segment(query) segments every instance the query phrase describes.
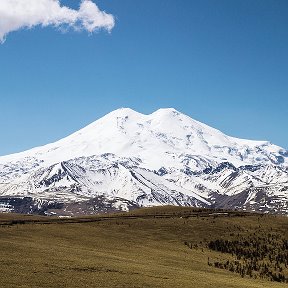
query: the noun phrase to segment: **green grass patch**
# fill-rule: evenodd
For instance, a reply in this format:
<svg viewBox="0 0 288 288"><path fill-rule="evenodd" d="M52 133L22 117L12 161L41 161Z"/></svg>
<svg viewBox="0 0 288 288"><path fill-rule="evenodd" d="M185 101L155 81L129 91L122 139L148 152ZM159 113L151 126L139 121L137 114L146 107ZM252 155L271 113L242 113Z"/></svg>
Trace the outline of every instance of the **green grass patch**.
<svg viewBox="0 0 288 288"><path fill-rule="evenodd" d="M285 287L285 284L269 281L265 279L255 279L212 266L208 266L207 259L223 260L223 256L230 258L219 251L213 251L207 248L207 244L218 239L225 239L231 241L239 236L244 237L257 232L281 235L282 239L288 239L288 219L284 217L211 210L173 207L154 208L137 210L130 213L115 214L99 216L63 219L55 218L4 214L0 214L0 287L104 287L211 287Z"/></svg>

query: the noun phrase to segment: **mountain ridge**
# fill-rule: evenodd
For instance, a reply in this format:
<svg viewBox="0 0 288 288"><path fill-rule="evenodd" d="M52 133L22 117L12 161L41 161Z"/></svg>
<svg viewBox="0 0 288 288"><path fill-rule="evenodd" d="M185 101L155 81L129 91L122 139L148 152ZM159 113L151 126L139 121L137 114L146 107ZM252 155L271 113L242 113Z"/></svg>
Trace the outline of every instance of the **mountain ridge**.
<svg viewBox="0 0 288 288"><path fill-rule="evenodd" d="M107 121L117 125L117 130L115 126L116 125L108 127L111 131L110 134L121 131L122 127L122 133L127 135L127 129L124 129L125 122L131 120L141 127L142 125L151 123L152 121L161 128L160 131L167 130L170 132L171 126L177 130L178 126L174 127L172 119L176 116L180 116L178 120L189 122L190 126L186 127L188 129L192 127L196 127L195 132L200 134L199 136L205 132L206 132L206 136L214 137L218 142L222 140L232 142L228 144L236 144L247 147L270 147L274 152L278 150L281 158L281 153L287 155L285 160L288 164L288 153L285 149L270 143L269 141L259 141L242 139L225 135L225 134L218 130L191 118L179 112L173 108L161 108L150 114L146 115L135 111L129 108L120 108L109 113L81 129L55 142L49 143L49 144L33 148L25 151L3 156L0 156L0 164L10 160L18 159L21 157L31 156L30 154L38 153L43 149L45 150L43 154L51 153L54 150L56 150L64 144L70 143L73 149L73 142L78 141L77 145L81 144L81 150L78 155L72 154L66 157L62 154L58 161L61 160L68 160L76 157L87 156L106 153L119 153L119 151L115 152L115 148L107 147L91 147L90 152L89 151L89 145L97 140L96 134L100 134L102 139L106 137L102 142L106 144L112 140L107 138L107 133L104 133L107 126ZM167 121L169 125L163 125L163 121ZM141 130L139 127L132 127L132 129ZM98 129L102 124L105 128L104 129ZM188 130L186 137L189 138L189 132ZM185 151L185 147L181 147L182 151ZM87 139L81 137L82 133ZM85 154L85 147L88 152L89 153ZM205 139L201 144L206 143ZM180 128L184 128L185 130L185 125ZM223 139L216 139L217 137ZM189 143L189 139L186 139ZM114 151L108 151L109 149Z"/></svg>
<svg viewBox="0 0 288 288"><path fill-rule="evenodd" d="M27 197L64 202L86 200L100 196L109 199L113 197L124 199L140 207L166 204L201 207L231 205L227 208L272 211L277 202L277 212L286 213L288 203L286 190L288 186L288 151L267 141L259 141L240 139L226 135L218 130L191 118L172 108L162 108L148 115L142 114L129 108L122 108L111 112L76 132L55 142L18 153L0 157L0 196ZM262 207L255 199L260 197L271 204Z"/></svg>

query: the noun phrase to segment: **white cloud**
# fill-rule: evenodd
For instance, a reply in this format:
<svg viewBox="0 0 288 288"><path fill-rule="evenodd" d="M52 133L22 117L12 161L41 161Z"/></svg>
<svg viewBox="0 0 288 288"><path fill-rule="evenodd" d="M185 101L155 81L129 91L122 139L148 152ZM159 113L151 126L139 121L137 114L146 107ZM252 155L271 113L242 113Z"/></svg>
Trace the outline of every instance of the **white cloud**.
<svg viewBox="0 0 288 288"><path fill-rule="evenodd" d="M95 3L90 0L81 0L79 10L75 10L65 6L61 6L60 0L0 0L0 42L4 42L4 41L8 33L25 28L31 28L38 25L44 26L52 26L56 27L67 26L77 30L86 30L90 33L99 29L105 29L109 31L113 28L115 23L113 15L112 15L100 10Z"/></svg>

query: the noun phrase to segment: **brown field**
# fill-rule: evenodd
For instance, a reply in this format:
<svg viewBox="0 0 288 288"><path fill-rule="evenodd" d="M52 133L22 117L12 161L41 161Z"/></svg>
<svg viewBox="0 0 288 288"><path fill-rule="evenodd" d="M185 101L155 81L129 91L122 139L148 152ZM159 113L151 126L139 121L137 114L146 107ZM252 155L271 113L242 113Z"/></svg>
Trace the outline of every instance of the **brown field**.
<svg viewBox="0 0 288 288"><path fill-rule="evenodd" d="M254 233L277 233L288 240L288 218L272 216L231 212L227 214L215 214L215 211L187 208L169 207L136 210L127 214L123 214L65 219L9 214L0 214L0 287L104 287L208 287L287 287L287 284L258 279L254 279L207 265L207 259L223 259L223 254L209 250L206 246L207 241L218 239L228 239L242 235ZM194 247L190 249L184 242L188 242Z"/></svg>

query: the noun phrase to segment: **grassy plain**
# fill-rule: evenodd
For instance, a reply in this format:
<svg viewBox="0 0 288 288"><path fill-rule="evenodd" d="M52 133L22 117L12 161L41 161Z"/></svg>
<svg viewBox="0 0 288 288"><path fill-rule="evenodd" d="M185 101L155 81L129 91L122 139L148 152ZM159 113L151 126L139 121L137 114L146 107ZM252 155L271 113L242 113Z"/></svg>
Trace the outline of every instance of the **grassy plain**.
<svg viewBox="0 0 288 288"><path fill-rule="evenodd" d="M242 277L238 274L208 266L207 259L221 259L221 254L205 248L205 242L219 238L228 239L238 234L275 232L279 233L288 239L288 218L272 216L248 215L233 213L219 215L209 211L196 210L191 208L164 207L136 210L127 214L111 215L103 217L99 216L70 219L56 219L52 218L6 214L0 214L0 287L67 287L71 288L76 287L146 287L193 287L197 288L208 287L225 287L229 288L252 287L288 287L286 284ZM192 244L192 250L183 243L188 242Z"/></svg>

